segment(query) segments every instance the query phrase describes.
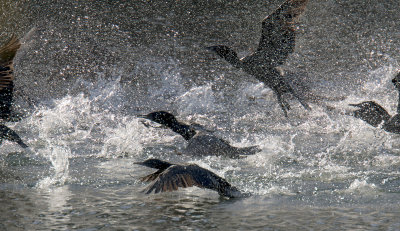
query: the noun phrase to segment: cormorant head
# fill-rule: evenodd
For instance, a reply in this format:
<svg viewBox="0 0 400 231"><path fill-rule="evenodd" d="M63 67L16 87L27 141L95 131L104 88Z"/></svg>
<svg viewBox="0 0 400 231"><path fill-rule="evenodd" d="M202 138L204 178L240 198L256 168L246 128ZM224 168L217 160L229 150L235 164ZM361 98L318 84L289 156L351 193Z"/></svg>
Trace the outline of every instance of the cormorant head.
<svg viewBox="0 0 400 231"><path fill-rule="evenodd" d="M6 126L2 124L0 124L0 138L6 138L7 134L10 129Z"/></svg>
<svg viewBox="0 0 400 231"><path fill-rule="evenodd" d="M392 82L397 89L400 90L400 71L392 80Z"/></svg>
<svg viewBox="0 0 400 231"><path fill-rule="evenodd" d="M159 169L165 169L171 166L172 164L169 163L158 159L149 159L142 162L135 162L135 164L136 164L152 168Z"/></svg>
<svg viewBox="0 0 400 231"><path fill-rule="evenodd" d="M175 117L171 113L164 111L155 111L157 112L152 112L146 115L140 116L139 117L147 119L152 121L163 125L170 126L173 124L179 123L178 122Z"/></svg>
<svg viewBox="0 0 400 231"><path fill-rule="evenodd" d="M375 127L376 127L384 121L388 121L391 117L387 111L382 107L378 104L372 101L366 101L358 104L350 104L348 105L356 107L361 108L351 113L351 115L357 118L359 118L363 120L369 124Z"/></svg>
<svg viewBox="0 0 400 231"><path fill-rule="evenodd" d="M348 104L351 106L357 107L363 109L370 109L380 107L380 106L373 101L366 101L361 103L355 104Z"/></svg>
<svg viewBox="0 0 400 231"><path fill-rule="evenodd" d="M239 68L240 66L240 61L237 55L237 53L230 48L224 45L216 45L218 46L214 46L206 47L206 49L210 50L217 53L218 55L226 60L231 64L234 66Z"/></svg>
<svg viewBox="0 0 400 231"><path fill-rule="evenodd" d="M191 139L196 133L195 128L191 126L177 121L177 119L171 113L164 111L156 111L145 115L137 116L140 118L144 118L160 124L166 126L171 129L175 132L181 135L187 140Z"/></svg>

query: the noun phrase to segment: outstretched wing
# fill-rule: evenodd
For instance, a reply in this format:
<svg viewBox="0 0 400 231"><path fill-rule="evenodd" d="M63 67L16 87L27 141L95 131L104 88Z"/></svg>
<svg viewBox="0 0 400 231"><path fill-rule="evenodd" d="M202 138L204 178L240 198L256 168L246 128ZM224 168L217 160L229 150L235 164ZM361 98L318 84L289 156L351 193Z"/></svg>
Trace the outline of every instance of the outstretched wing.
<svg viewBox="0 0 400 231"><path fill-rule="evenodd" d="M28 147L22 140L16 132L4 125L0 125L0 144L3 139L7 139L7 140L15 142L19 144L22 148L26 148Z"/></svg>
<svg viewBox="0 0 400 231"><path fill-rule="evenodd" d="M153 173L146 176L140 178L141 181L144 182L150 182L156 180L157 178L165 169L161 169Z"/></svg>
<svg viewBox="0 0 400 231"><path fill-rule="evenodd" d="M11 111L11 108L14 84L13 83L14 78L13 73L13 59L17 51L21 45L17 37L13 35L8 42L4 46L0 48L0 118L5 119L8 117Z"/></svg>
<svg viewBox="0 0 400 231"><path fill-rule="evenodd" d="M150 185L145 189L146 195L154 191L154 193L175 191L179 188L186 188L196 186L202 188L206 188L215 190L219 191L220 186L220 182L225 182L229 185L224 179L220 177L208 170L200 167L196 165L187 165L183 166L179 165L173 165L160 174L156 180Z"/></svg>
<svg viewBox="0 0 400 231"><path fill-rule="evenodd" d="M294 24L299 17L305 10L308 0L287 0L273 13L265 18L262 23L262 32L261 37L257 51L246 60L242 61L249 62L257 62L265 64L267 62L269 67L274 67L282 64L287 59L288 55L294 51L295 45L295 29Z"/></svg>

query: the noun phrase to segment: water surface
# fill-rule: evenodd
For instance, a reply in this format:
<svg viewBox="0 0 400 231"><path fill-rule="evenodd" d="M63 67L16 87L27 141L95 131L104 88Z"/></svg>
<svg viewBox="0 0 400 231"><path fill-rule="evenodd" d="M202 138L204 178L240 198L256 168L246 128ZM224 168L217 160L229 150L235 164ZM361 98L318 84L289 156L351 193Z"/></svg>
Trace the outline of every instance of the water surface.
<svg viewBox="0 0 400 231"><path fill-rule="evenodd" d="M209 3L194 1L165 2L161 1L25 1L6 1L2 7L2 42L15 32L25 41L15 60L15 110L26 115L20 122L6 124L19 133L31 149L23 150L11 142L4 142L0 149L0 229L13 230L304 230L400 230L400 136L383 131L344 114L352 109L347 104L373 99L395 115L398 94L390 81L400 69L400 3L396 1L310 1L306 12L299 22L296 49L283 68L294 73L317 94L337 99L311 105L313 111L306 111L293 99L288 119L284 117L273 92L251 77L231 67L203 47L222 43L231 46L243 57L256 49L262 19L282 1L216 1ZM244 199L221 198L216 192L193 188L157 195L145 195L140 191L146 186L137 179L153 171L132 163L153 157L174 162L191 162L213 171L252 196ZM236 146L260 145L262 152L244 159L236 160L215 157L197 158L176 155L176 151L185 147L185 141L171 131L146 127L134 116L156 110L170 110L182 120L202 124Z"/></svg>

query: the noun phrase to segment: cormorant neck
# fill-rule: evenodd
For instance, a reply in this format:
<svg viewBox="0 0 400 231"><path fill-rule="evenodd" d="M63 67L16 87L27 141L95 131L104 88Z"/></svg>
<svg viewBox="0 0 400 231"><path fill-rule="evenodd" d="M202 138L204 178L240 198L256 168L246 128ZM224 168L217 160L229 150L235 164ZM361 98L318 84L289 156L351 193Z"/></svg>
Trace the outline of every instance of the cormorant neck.
<svg viewBox="0 0 400 231"><path fill-rule="evenodd" d="M223 183L222 185L221 183L217 189L217 191L219 195L231 198L235 198L242 197L242 194L236 187L232 186L228 183Z"/></svg>
<svg viewBox="0 0 400 231"><path fill-rule="evenodd" d="M150 159L143 162L137 164L143 165L147 167L153 168L161 170L164 170L171 166L172 164L165 161L160 160L156 159Z"/></svg>
<svg viewBox="0 0 400 231"><path fill-rule="evenodd" d="M232 51L226 54L226 56L222 57L226 60L233 66L237 68L242 68L242 63L235 52L232 49Z"/></svg>
<svg viewBox="0 0 400 231"><path fill-rule="evenodd" d="M189 140L192 138L196 135L196 131L190 126L176 121L175 123L170 124L170 126L169 127L175 132L181 135L185 140Z"/></svg>

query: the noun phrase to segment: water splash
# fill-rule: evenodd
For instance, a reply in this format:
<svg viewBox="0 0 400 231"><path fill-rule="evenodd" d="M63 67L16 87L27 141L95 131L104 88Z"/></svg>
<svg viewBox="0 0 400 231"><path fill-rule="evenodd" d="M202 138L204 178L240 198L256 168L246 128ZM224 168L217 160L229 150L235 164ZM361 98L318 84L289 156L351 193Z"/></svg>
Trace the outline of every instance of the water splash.
<svg viewBox="0 0 400 231"><path fill-rule="evenodd" d="M365 179L363 180L355 179L350 185L346 192L349 193L368 194L375 195L377 192L379 188L374 184L372 183L368 183Z"/></svg>
<svg viewBox="0 0 400 231"><path fill-rule="evenodd" d="M143 148L143 144L155 138L139 121L137 118L132 119L131 117L124 117L119 119L119 124L114 128L105 128L104 132L106 135L103 142L101 151L99 156L106 157L113 157L129 155L136 154L142 152Z"/></svg>
<svg viewBox="0 0 400 231"><path fill-rule="evenodd" d="M52 146L54 147L49 146L47 150L42 152L45 157L49 158L50 162L52 163L53 175L45 178L39 181L36 186L37 188L46 189L52 186L60 185L64 185L67 180L68 180L69 176L69 156L71 152L68 147Z"/></svg>

